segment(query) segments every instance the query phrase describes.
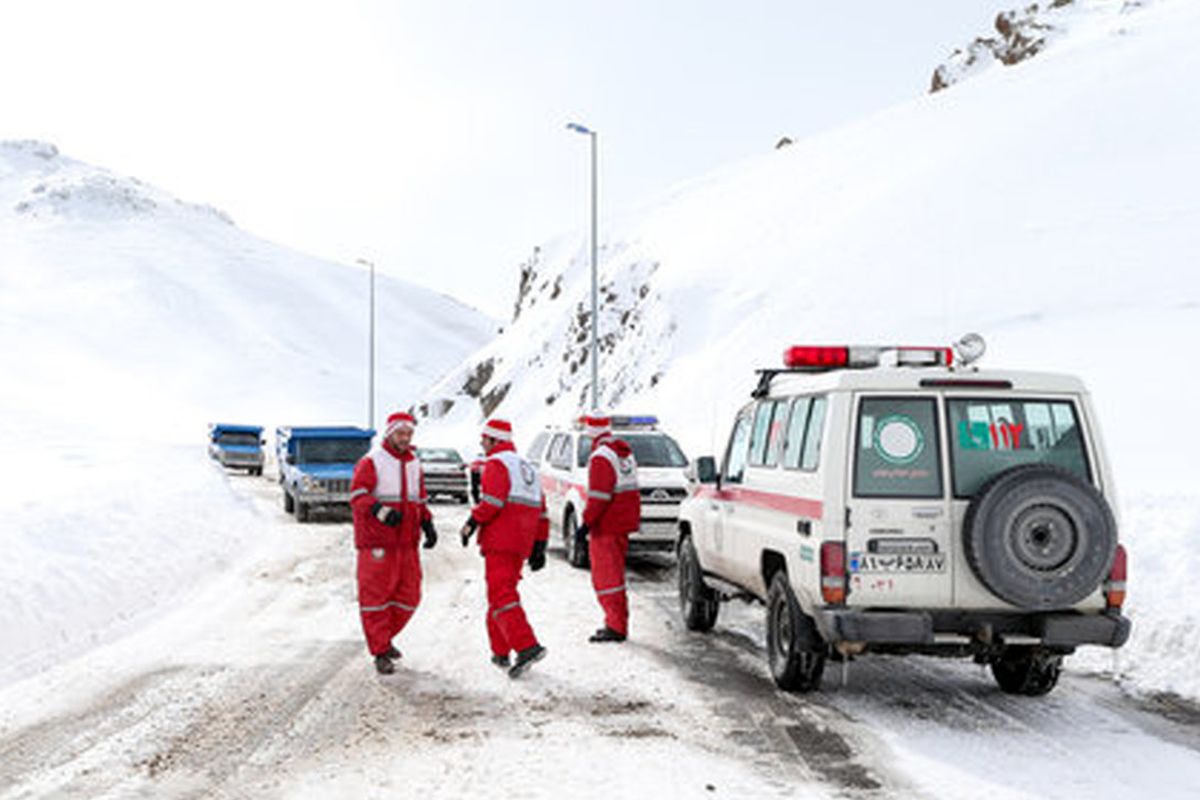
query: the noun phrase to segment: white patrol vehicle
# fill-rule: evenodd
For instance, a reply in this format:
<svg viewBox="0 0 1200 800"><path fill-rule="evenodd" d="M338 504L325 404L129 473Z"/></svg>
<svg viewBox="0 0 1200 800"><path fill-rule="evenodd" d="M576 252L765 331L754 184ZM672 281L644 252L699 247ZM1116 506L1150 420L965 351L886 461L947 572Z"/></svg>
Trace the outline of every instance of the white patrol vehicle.
<svg viewBox="0 0 1200 800"><path fill-rule="evenodd" d="M679 585L681 612L689 629L703 631L714 626L721 600L740 595L766 603L768 656L774 680L785 690L817 689L827 659L846 660L862 651L967 656L989 665L1002 691L1041 696L1056 685L1063 657L1084 643L1119 648L1128 638L1131 622L1120 613L1125 595L1126 553L1117 540L1113 479L1089 395L1080 380L1066 375L980 370L970 365L983 353L983 339L969 334L953 348L863 347L792 347L785 353L785 368L761 370L753 399L737 413L721 464L703 456L689 472L695 492L680 508Z"/></svg>
<svg viewBox="0 0 1200 800"><path fill-rule="evenodd" d="M616 415L611 417L614 435L629 443L638 465L637 475L641 506L641 527L630 538L630 553L652 551L675 552L679 503L688 495L688 483L685 474L688 462L682 450L672 437L661 431L656 417L648 415ZM551 427L538 433L525 455L539 470L551 522L560 532L568 561L580 569L588 566L588 552L576 546L575 531L582 522L587 493L588 463L593 438L584 432L582 421L571 426Z"/></svg>

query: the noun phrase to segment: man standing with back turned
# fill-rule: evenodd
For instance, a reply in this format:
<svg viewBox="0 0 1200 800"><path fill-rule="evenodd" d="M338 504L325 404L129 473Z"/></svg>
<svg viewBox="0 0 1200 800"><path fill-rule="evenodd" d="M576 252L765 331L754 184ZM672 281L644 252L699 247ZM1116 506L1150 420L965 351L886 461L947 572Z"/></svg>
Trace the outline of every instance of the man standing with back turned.
<svg viewBox="0 0 1200 800"><path fill-rule="evenodd" d="M582 524L576 534L580 541L590 537L589 553L593 586L604 614L605 624L588 638L592 642L623 642L628 635L628 606L625 582L625 565L630 533L638 530L640 523L640 497L637 481L637 465L629 444L613 436L610 418L590 415L584 418L585 433L592 437L592 449L589 459L587 499Z"/></svg>
<svg viewBox="0 0 1200 800"><path fill-rule="evenodd" d="M408 624L420 601L422 574L417 545L420 533L424 532L424 548L432 548L438 540L428 508L422 467L411 444L415 425L414 417L401 411L389 416L383 439L356 464L351 483L350 500L354 523L360 615L369 651L380 674L395 673L394 661L402 655L390 641Z"/></svg>
<svg viewBox="0 0 1200 800"><path fill-rule="evenodd" d="M482 446L486 455L482 474L480 500L461 530L462 545L466 547L475 529L479 528L479 546L485 561L488 608L486 623L493 664L506 669L511 678L519 677L528 667L545 656L546 650L537 640L524 612L517 588L526 559L534 572L544 567L549 525L548 517L537 471L514 451L511 423L494 418L486 423L481 433ZM509 653L514 651L517 655L511 666Z"/></svg>

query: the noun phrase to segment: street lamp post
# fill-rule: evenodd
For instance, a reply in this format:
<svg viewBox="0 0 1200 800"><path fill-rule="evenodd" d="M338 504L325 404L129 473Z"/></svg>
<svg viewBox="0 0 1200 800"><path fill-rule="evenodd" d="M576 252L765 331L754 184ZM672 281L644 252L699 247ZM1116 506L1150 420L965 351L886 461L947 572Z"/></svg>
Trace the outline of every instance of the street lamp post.
<svg viewBox="0 0 1200 800"><path fill-rule="evenodd" d="M359 263L370 267L369 345L368 370L368 410L367 429L371 428L374 424L375 414L374 410L375 390L374 386L375 382L375 266L373 262L365 259L357 259Z"/></svg>
<svg viewBox="0 0 1200 800"><path fill-rule="evenodd" d="M590 349L591 371L591 407L593 412L599 411L598 396L598 296L597 271L597 132L577 123L568 123L567 128L572 131L589 136L591 149L591 219L590 246L591 288L591 326Z"/></svg>

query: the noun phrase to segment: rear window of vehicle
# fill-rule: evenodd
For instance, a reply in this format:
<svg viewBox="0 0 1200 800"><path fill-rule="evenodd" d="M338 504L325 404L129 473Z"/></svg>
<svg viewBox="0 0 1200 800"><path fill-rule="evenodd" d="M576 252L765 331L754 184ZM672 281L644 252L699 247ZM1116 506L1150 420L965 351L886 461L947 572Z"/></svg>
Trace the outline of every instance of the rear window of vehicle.
<svg viewBox="0 0 1200 800"><path fill-rule="evenodd" d="M897 498L939 498L943 495L935 401L931 398L891 397L869 397L862 400L859 410L854 479L854 495L860 497Z"/></svg>
<svg viewBox="0 0 1200 800"><path fill-rule="evenodd" d="M244 445L255 446L259 445L259 436L253 433L243 432L225 432L218 435L218 440L221 444L230 445Z"/></svg>
<svg viewBox="0 0 1200 800"><path fill-rule="evenodd" d="M1028 464L1048 464L1068 470L1085 480L1091 480L1075 404L1068 401L1037 399L1006 399L951 399L947 401L952 477L955 497L970 498L993 475L1019 465Z"/></svg>

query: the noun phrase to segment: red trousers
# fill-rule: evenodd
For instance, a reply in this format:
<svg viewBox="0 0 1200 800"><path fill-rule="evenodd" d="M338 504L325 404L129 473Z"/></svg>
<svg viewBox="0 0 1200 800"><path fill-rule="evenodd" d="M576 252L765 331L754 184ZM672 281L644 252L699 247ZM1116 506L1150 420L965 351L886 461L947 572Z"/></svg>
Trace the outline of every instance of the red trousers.
<svg viewBox="0 0 1200 800"><path fill-rule="evenodd" d="M628 621L628 607L625 582L625 566L629 540L629 533L606 533L598 535L594 534L589 537L589 550L592 582L600 605L604 612L606 626L623 635L627 635Z"/></svg>
<svg viewBox="0 0 1200 800"><path fill-rule="evenodd" d="M484 555L488 606L486 623L490 646L494 655L505 656L511 651L521 651L537 644L537 640L528 622L520 601L517 586L520 579L524 558L514 554L493 552Z"/></svg>
<svg viewBox="0 0 1200 800"><path fill-rule="evenodd" d="M368 548L358 550L357 577L361 620L370 654L377 655L391 647L391 641L407 624L420 602L422 574L418 551L415 545L396 548Z"/></svg>

